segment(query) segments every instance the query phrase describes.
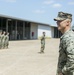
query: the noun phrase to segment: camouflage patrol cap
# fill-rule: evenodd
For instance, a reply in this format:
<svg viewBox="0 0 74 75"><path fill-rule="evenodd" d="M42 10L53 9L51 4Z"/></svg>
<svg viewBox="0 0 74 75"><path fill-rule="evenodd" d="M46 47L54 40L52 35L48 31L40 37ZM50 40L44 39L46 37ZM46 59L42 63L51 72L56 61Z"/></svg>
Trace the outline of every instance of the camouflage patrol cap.
<svg viewBox="0 0 74 75"><path fill-rule="evenodd" d="M62 12L58 12L58 14L57 18L54 18L54 21L59 21L69 19L72 21L72 14Z"/></svg>

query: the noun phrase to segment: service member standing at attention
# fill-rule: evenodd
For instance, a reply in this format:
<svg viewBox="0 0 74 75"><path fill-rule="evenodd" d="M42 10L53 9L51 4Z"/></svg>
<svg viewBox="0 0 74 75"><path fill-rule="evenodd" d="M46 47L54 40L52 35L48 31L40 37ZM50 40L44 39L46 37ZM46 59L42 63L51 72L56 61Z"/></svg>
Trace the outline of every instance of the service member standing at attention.
<svg viewBox="0 0 74 75"><path fill-rule="evenodd" d="M5 49L7 49L9 44L9 33L5 33Z"/></svg>
<svg viewBox="0 0 74 75"><path fill-rule="evenodd" d="M44 53L45 45L45 32L41 33L44 35L41 37L41 49L39 53Z"/></svg>
<svg viewBox="0 0 74 75"><path fill-rule="evenodd" d="M2 36L2 49L4 49L5 43L5 33L7 32L3 31Z"/></svg>
<svg viewBox="0 0 74 75"><path fill-rule="evenodd" d="M2 31L0 31L0 50L2 47Z"/></svg>
<svg viewBox="0 0 74 75"><path fill-rule="evenodd" d="M53 19L56 21L58 28L59 32L60 30L62 34L63 34L60 39L59 52L59 56L57 70L57 75L74 75L74 33L71 29L72 15L72 14L61 12L59 12L57 18Z"/></svg>

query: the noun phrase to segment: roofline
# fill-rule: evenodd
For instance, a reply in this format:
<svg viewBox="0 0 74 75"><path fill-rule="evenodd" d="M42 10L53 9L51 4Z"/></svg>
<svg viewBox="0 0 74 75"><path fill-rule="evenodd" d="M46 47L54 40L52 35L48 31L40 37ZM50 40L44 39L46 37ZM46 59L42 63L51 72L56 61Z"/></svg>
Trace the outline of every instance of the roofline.
<svg viewBox="0 0 74 75"><path fill-rule="evenodd" d="M51 24L51 27L58 27L56 26L52 26Z"/></svg>
<svg viewBox="0 0 74 75"><path fill-rule="evenodd" d="M12 19L23 21L32 22L30 23L35 23L43 25L51 26L51 25L44 23L33 21L25 19L14 17L1 14L0 13L0 17Z"/></svg>

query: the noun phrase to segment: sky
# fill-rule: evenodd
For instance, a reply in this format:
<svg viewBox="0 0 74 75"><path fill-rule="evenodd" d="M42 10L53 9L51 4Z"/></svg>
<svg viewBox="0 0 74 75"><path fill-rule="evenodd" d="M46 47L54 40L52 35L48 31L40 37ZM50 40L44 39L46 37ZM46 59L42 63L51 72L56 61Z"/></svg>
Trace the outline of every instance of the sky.
<svg viewBox="0 0 74 75"><path fill-rule="evenodd" d="M71 13L72 15L73 20L72 23L73 26L74 22L74 0L0 0L0 14L1 14L14 17L20 18L24 19L38 22L43 23L49 24L55 26L56 24L56 23L53 19L57 17L58 12L63 11L61 12Z"/></svg>

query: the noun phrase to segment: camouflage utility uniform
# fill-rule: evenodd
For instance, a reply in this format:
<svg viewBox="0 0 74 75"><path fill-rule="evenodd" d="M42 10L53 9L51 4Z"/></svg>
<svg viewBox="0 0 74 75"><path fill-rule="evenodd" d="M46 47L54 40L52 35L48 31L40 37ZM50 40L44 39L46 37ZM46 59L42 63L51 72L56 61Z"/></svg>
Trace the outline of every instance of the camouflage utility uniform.
<svg viewBox="0 0 74 75"><path fill-rule="evenodd" d="M63 75L74 75L74 32L70 30L69 30L65 32L60 39L59 53L58 66L57 70L57 75L58 75L58 73L63 73Z"/></svg>
<svg viewBox="0 0 74 75"><path fill-rule="evenodd" d="M5 47L7 50L9 43L9 36L7 34L5 37Z"/></svg>
<svg viewBox="0 0 74 75"><path fill-rule="evenodd" d="M2 43L2 49L4 49L5 43L5 36L6 35L2 34L2 41L1 39Z"/></svg>
<svg viewBox="0 0 74 75"><path fill-rule="evenodd" d="M2 35L0 33L0 50L2 47Z"/></svg>
<svg viewBox="0 0 74 75"><path fill-rule="evenodd" d="M41 52L44 52L45 46L45 36L44 34L41 38Z"/></svg>

